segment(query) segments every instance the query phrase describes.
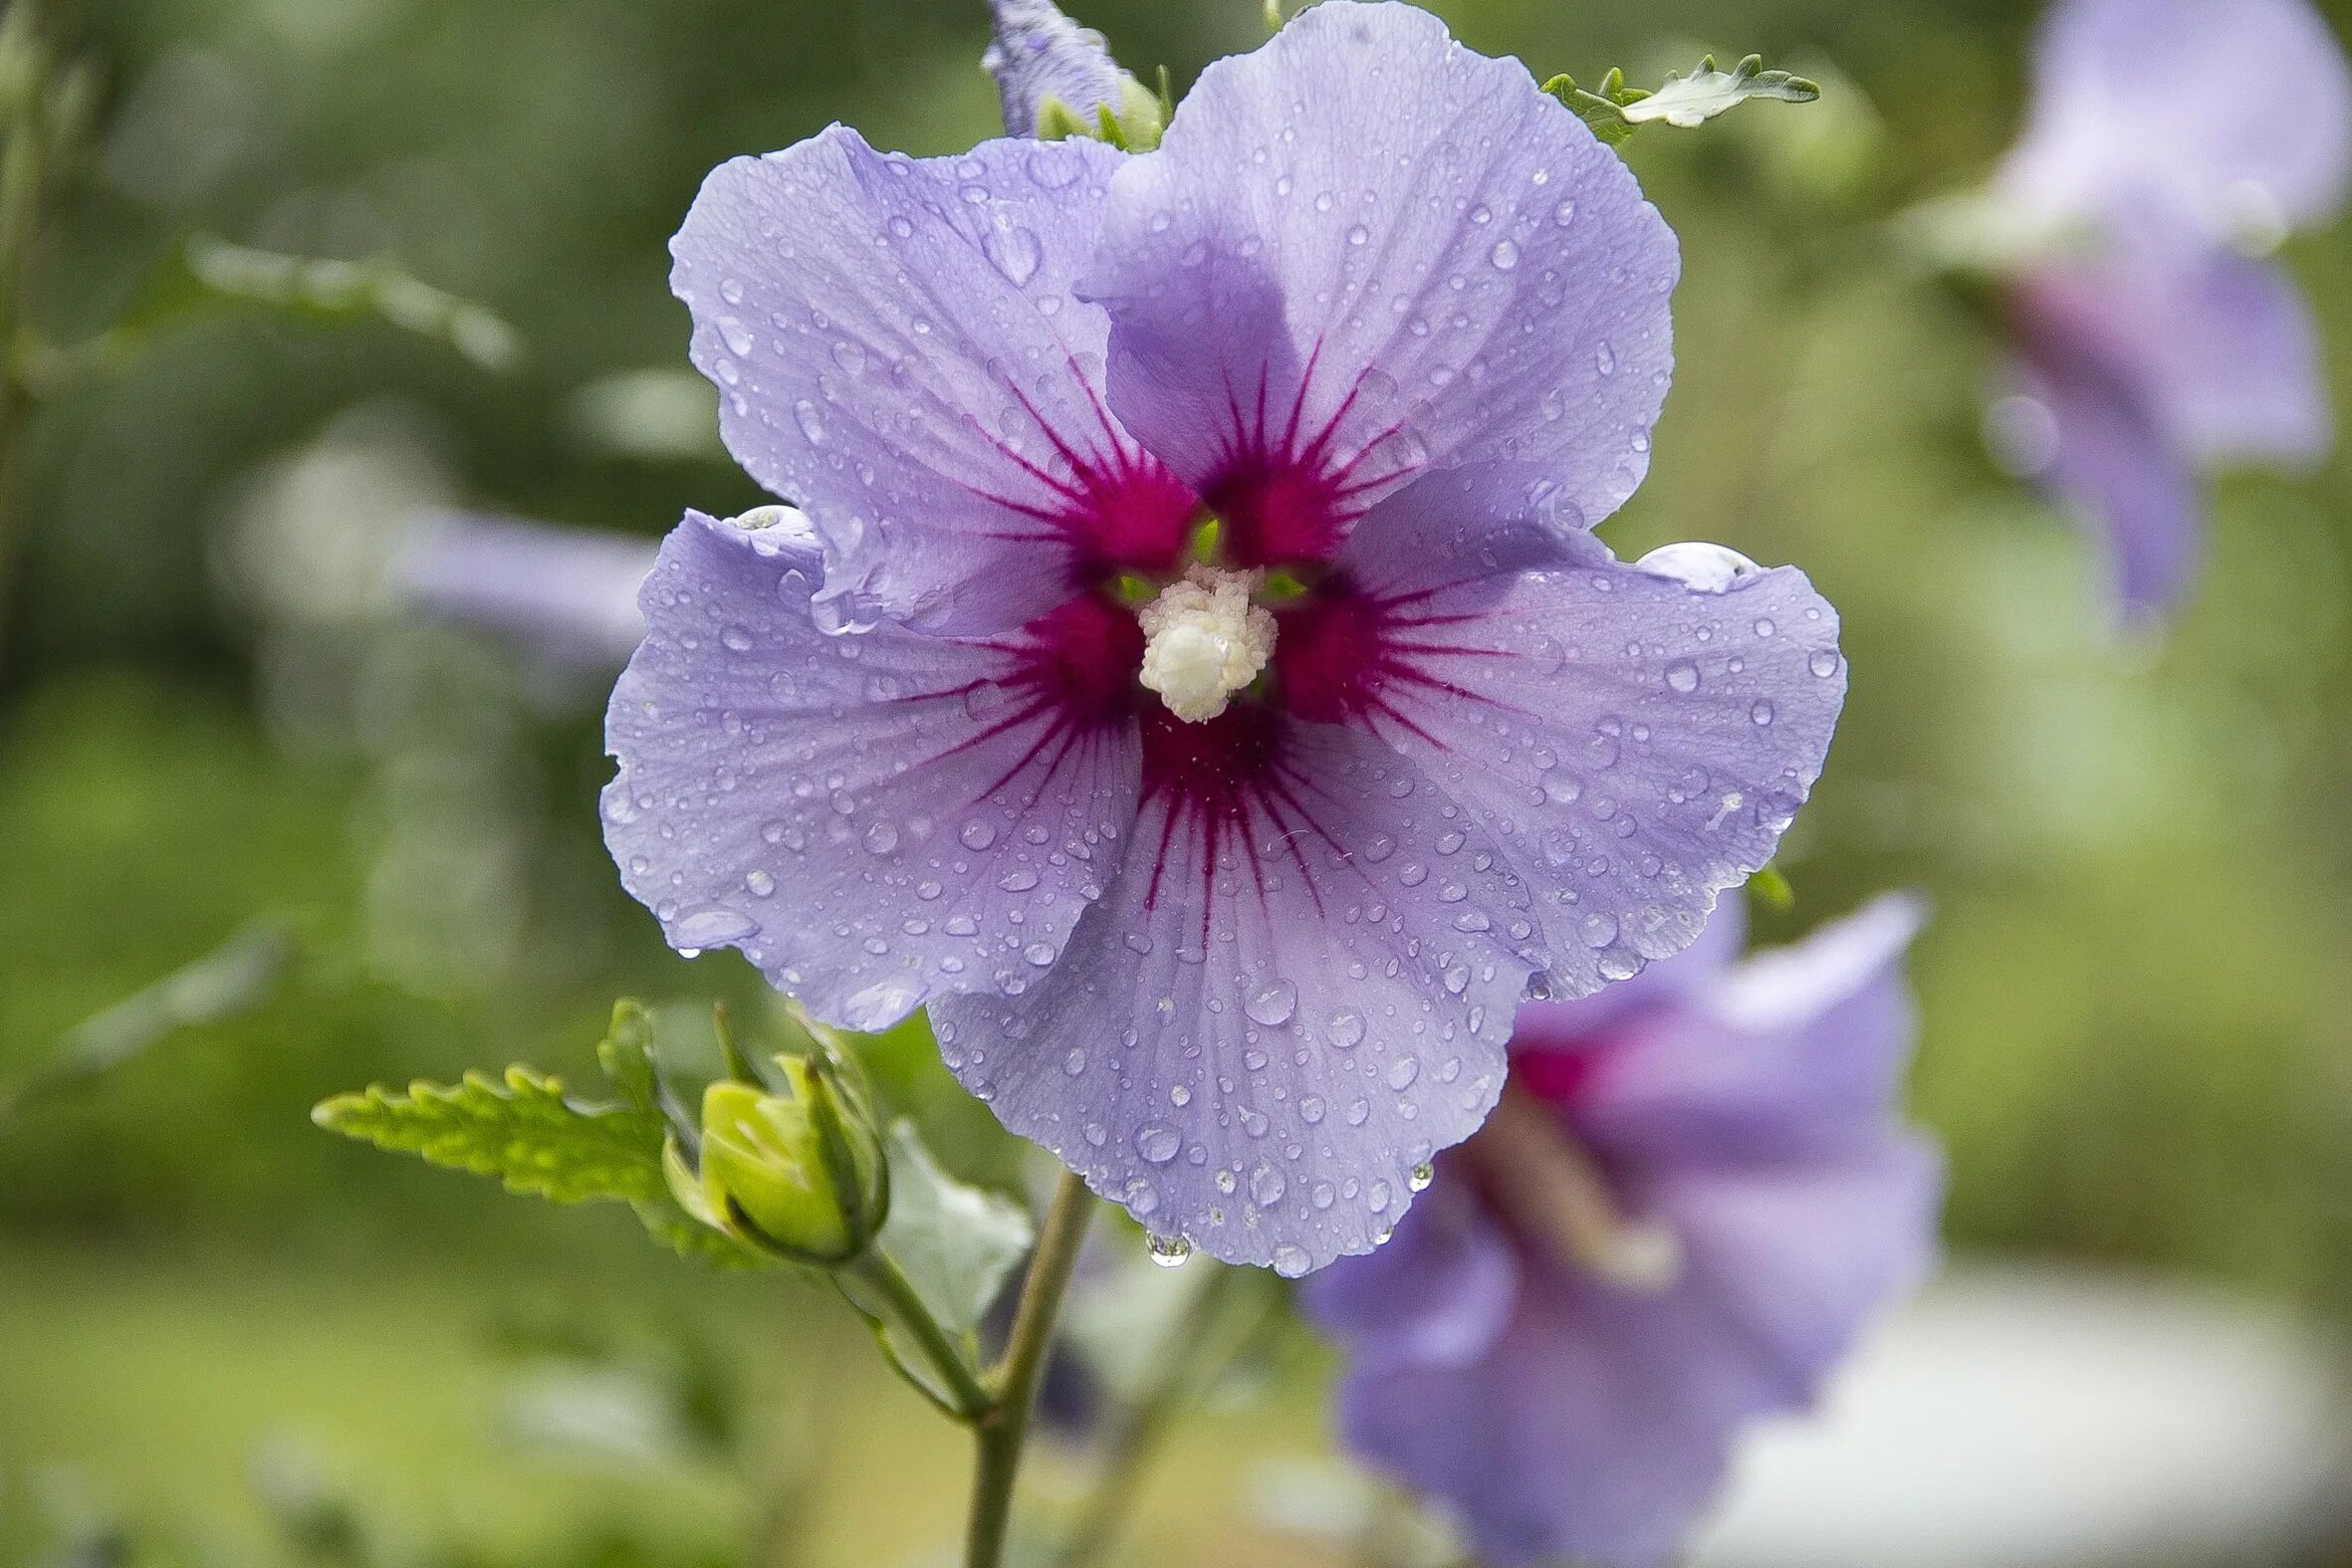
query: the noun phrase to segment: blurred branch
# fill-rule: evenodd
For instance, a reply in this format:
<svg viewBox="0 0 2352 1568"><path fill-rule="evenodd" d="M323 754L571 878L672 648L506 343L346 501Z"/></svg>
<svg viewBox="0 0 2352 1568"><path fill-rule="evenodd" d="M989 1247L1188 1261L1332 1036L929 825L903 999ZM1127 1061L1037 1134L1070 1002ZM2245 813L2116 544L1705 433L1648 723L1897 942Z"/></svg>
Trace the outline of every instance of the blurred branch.
<svg viewBox="0 0 2352 1568"><path fill-rule="evenodd" d="M1200 1285L1160 1349L1152 1382L1118 1416L1108 1438L1099 1474L1055 1562L1058 1568L1091 1568L1106 1557L1126 1520L1150 1467L1185 1409L1270 1323L1282 1297L1271 1276L1255 1268L1220 1266Z"/></svg>
<svg viewBox="0 0 2352 1568"><path fill-rule="evenodd" d="M139 1055L178 1030L249 1012L267 1001L288 973L299 949L293 934L281 925L266 922L246 927L214 951L98 1013L71 1030L51 1053L15 1084L0 1084L0 1133L4 1133L18 1111L33 1100L90 1081Z"/></svg>

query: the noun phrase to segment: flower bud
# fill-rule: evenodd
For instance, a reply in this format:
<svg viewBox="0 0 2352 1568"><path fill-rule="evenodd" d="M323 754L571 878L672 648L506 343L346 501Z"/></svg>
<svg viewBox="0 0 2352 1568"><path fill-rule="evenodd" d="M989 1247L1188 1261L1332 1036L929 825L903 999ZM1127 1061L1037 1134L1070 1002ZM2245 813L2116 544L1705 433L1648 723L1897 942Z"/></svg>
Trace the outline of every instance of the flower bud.
<svg viewBox="0 0 2352 1568"><path fill-rule="evenodd" d="M713 1083L703 1097L699 1173L689 1173L682 1157L669 1161L673 1189L692 1184L693 1191L678 1193L688 1210L747 1243L800 1262L826 1266L845 1262L863 1251L881 1228L888 1206L887 1172L878 1131L868 1110L828 1058L821 1055L776 1057L791 1092L780 1095L754 1084L730 1080Z"/></svg>

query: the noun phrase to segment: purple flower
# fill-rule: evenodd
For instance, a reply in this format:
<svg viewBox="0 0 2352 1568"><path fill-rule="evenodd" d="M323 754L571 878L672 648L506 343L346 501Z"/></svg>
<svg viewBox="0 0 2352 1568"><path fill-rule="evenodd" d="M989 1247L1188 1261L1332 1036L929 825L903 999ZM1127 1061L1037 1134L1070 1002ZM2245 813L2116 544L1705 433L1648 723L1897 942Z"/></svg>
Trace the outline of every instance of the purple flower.
<svg viewBox="0 0 2352 1568"><path fill-rule="evenodd" d="M1500 1093L1512 1010L1530 989L1581 996L1690 944L1722 890L1763 864L1818 774L1845 687L1834 616L1799 573L1685 545L1625 565L1584 531L1635 489L1667 382L1675 241L1621 162L1515 64L1470 54L1418 9L1327 0L1256 53L1210 66L1151 154L1008 138L937 161L878 154L844 128L713 172L674 246L697 361L720 383L723 433L752 475L806 509L817 538L691 516L666 544L643 598L650 631L610 706L607 839L625 880L682 949L732 944L824 1019L874 1030L927 1004L948 1065L1016 1132L1044 1143L1156 1232L1294 1273L1375 1244L1407 1207L1412 1171L1475 1129Z"/></svg>
<svg viewBox="0 0 2352 1568"><path fill-rule="evenodd" d="M1077 25L1050 0L990 0L995 35L983 58L983 66L998 82L1006 130L1019 137L1039 134L1050 104L1058 104L1082 126L1094 126L1099 112L1107 108L1115 117L1127 110L1144 91L1116 64L1100 34Z"/></svg>
<svg viewBox="0 0 2352 1568"><path fill-rule="evenodd" d="M1884 899L1792 948L1732 963L1740 922L1721 913L1698 948L1588 1002L1533 1004L1520 1010L1511 1089L1486 1128L1440 1161L1434 1187L1379 1253L1333 1266L1307 1287L1306 1308L1349 1352L1338 1417L1349 1447L1454 1511L1484 1558L1502 1566L1563 1558L1633 1568L1667 1560L1719 1486L1739 1432L1761 1416L1807 1407L1828 1371L1870 1319L1923 1277L1932 1263L1941 1175L1934 1153L1894 1119L1898 1080L1914 1024L1899 969L1918 911L1900 897Z"/></svg>
<svg viewBox="0 0 2352 1568"><path fill-rule="evenodd" d="M2247 460L2304 466L2325 454L2333 435L2310 313L2283 270L2254 256L2335 209L2352 171L2352 77L2334 37L2305 0L2059 0L2040 35L2027 129L1996 177L1996 197L2024 229L2055 238L2050 253L2022 270L2008 291L2009 324L2020 354L2013 378L2033 413L2018 455L2056 493L2104 527L2120 601L2137 616L2167 609L2185 594L2202 559L2201 475L2218 466Z"/></svg>
<svg viewBox="0 0 2352 1568"><path fill-rule="evenodd" d="M642 639L645 622L636 597L655 560L655 546L648 540L510 519L445 514L420 524L394 565L395 588L400 598L429 615L489 631L556 665L608 670L621 666Z"/></svg>

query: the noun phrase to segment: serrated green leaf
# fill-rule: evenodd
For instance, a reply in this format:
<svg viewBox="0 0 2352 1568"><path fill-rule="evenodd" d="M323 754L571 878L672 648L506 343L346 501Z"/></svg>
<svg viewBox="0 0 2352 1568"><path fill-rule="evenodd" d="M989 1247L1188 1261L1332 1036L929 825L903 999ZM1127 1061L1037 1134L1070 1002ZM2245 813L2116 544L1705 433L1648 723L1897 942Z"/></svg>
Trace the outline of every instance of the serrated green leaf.
<svg viewBox="0 0 2352 1568"><path fill-rule="evenodd" d="M320 1126L391 1151L413 1153L433 1164L499 1178L509 1190L570 1204L604 1198L658 1204L670 1201L660 1159L665 1127L660 1115L634 1107L579 1105L564 1097L561 1081L515 1065L499 1081L474 1071L453 1087L418 1081L403 1096L378 1086L324 1102L313 1114Z"/></svg>
<svg viewBox="0 0 2352 1568"><path fill-rule="evenodd" d="M1761 56L1749 55L1729 73L1717 69L1712 57L1705 58L1690 77L1671 76L1658 91L1623 105L1624 117L1636 124L1657 120L1683 128L1694 127L1751 99L1806 104L1820 98L1818 85L1780 70L1765 70Z"/></svg>
<svg viewBox="0 0 2352 1568"><path fill-rule="evenodd" d="M973 1333L1035 1241L1035 1225L1026 1209L1016 1202L953 1178L934 1162L911 1121L900 1119L889 1130L890 1210L877 1244L898 1266L937 1321L953 1333Z"/></svg>
<svg viewBox="0 0 2352 1568"><path fill-rule="evenodd" d="M1542 89L1580 116L1606 144L1619 144L1645 123L1660 122L1683 128L1693 128L1751 99L1806 104L1820 98L1819 85L1781 70L1765 70L1761 56L1749 55L1729 73L1718 69L1712 56L1706 57L1688 78L1672 73L1656 92L1625 87L1621 70L1612 69L1595 93L1580 89L1569 76L1558 76Z"/></svg>

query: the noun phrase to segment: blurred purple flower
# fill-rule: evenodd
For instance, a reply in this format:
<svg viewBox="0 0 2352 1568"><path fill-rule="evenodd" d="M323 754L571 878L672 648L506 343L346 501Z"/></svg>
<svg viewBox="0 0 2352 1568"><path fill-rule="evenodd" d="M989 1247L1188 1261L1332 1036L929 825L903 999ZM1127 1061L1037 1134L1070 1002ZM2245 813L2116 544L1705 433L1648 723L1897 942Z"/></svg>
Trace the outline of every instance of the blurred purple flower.
<svg viewBox="0 0 2352 1568"><path fill-rule="evenodd" d="M2017 461L2105 529L2119 599L2134 617L2165 611L2185 595L2203 557L2201 475L2220 465L2246 460L2305 466L2325 454L2333 435L2311 314L2283 270L2257 257L2336 208L2352 170L2352 76L2329 28L2304 0L2059 0L2039 35L2027 128L1996 177L1996 197L2024 230L2053 238L2052 250L2015 277L2006 300L2019 357L2014 379L2029 419L2010 421Z"/></svg>
<svg viewBox="0 0 2352 1568"><path fill-rule="evenodd" d="M429 615L486 631L549 663L594 670L620 668L642 639L645 621L636 597L655 560L656 544L649 540L503 518L443 514L421 522L393 564L394 590L401 601Z"/></svg>
<svg viewBox="0 0 2352 1568"><path fill-rule="evenodd" d="M1584 531L1635 489L1668 380L1675 241L1622 163L1514 63L1470 54L1418 9L1328 0L1254 54L1210 66L1153 153L1129 158L1101 142L1000 140L936 161L878 154L845 128L714 171L673 246L697 360L721 386L722 433L753 476L806 509L817 537L690 516L664 547L643 598L650 632L612 698L606 837L625 881L682 950L732 944L828 1022L877 1030L927 1004L948 1065L1015 1131L1045 1144L1153 1231L1293 1274L1375 1244L1407 1207L1413 1170L1475 1129L1499 1095L1512 1010L1530 989L1581 996L1690 944L1722 890L1763 864L1819 772L1845 686L1834 615L1799 573L1685 545L1624 565ZM1215 565L1197 563L1196 527L1215 516Z"/></svg>
<svg viewBox="0 0 2352 1568"><path fill-rule="evenodd" d="M1440 1161L1434 1186L1380 1252L1334 1265L1307 1286L1307 1312L1348 1350L1338 1419L1351 1449L1454 1511L1483 1559L1505 1566L1563 1558L1633 1568L1669 1560L1722 1481L1738 1434L1761 1416L1804 1408L1862 1328L1931 1269L1941 1180L1933 1150L1898 1124L1894 1104L1915 1021L1899 968L1919 915L1908 898L1886 898L1794 947L1732 963L1740 921L1725 910L1695 949L1589 1001L1529 1005L1519 1012L1510 1090L1487 1127Z"/></svg>

